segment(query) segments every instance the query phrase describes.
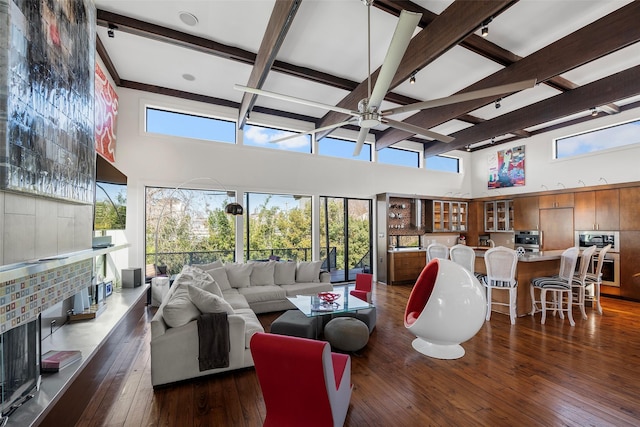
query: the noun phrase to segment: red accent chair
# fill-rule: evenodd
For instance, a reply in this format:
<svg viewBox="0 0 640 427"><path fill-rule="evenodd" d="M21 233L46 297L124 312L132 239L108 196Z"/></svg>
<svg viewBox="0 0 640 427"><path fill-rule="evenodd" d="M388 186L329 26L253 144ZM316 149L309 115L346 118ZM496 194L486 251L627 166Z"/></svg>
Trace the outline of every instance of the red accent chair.
<svg viewBox="0 0 640 427"><path fill-rule="evenodd" d="M355 289L350 291L350 294L366 302L371 303L372 286L373 276L372 274L364 273L357 273L356 276L355 285Z"/></svg>
<svg viewBox="0 0 640 427"><path fill-rule="evenodd" d="M260 332L253 335L250 345L256 371L266 406L266 418L263 425L267 427L272 426L282 427L291 426L342 426L346 418L352 390L351 379L351 361L349 355L332 353L328 342Z"/></svg>

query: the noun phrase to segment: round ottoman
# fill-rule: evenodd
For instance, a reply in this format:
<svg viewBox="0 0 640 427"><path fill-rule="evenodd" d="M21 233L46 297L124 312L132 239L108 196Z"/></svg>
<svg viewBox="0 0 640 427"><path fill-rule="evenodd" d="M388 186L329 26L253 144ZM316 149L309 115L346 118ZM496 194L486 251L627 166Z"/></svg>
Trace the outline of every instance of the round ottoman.
<svg viewBox="0 0 640 427"><path fill-rule="evenodd" d="M360 350L367 344L369 337L369 329L365 323L355 318L349 317L339 317L328 322L324 329L324 338L335 348L341 350L350 352Z"/></svg>

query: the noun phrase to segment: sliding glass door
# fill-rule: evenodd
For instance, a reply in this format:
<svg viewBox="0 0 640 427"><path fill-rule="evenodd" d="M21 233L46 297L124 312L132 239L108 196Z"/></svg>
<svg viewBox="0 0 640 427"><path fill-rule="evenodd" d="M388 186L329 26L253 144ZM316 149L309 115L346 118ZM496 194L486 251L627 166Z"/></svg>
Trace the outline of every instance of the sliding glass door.
<svg viewBox="0 0 640 427"><path fill-rule="evenodd" d="M360 272L371 272L372 258L372 223L371 219L372 205L371 200L330 197L320 197L320 235L321 257L323 264L322 268L331 272L331 282L355 281L355 275Z"/></svg>

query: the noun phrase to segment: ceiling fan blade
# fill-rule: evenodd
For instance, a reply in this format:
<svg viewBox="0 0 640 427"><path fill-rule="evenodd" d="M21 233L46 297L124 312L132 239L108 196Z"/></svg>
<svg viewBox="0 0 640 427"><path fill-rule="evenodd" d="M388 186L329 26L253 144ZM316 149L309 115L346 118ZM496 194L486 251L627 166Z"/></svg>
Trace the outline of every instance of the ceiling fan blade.
<svg viewBox="0 0 640 427"><path fill-rule="evenodd" d="M354 150L353 155L354 157L359 156L359 155L364 144L364 142L369 132L369 128L365 127L361 127L358 136L355 149Z"/></svg>
<svg viewBox="0 0 640 427"><path fill-rule="evenodd" d="M409 44L414 31L423 14L403 10L401 14L388 50L385 58L379 73L369 101L369 106L378 108L383 100L390 86Z"/></svg>
<svg viewBox="0 0 640 427"><path fill-rule="evenodd" d="M332 111L354 116L358 116L357 112L348 109L304 99L282 94L274 92L266 91L259 89L235 84L234 89L245 92L252 93L258 95L286 101Z"/></svg>
<svg viewBox="0 0 640 427"><path fill-rule="evenodd" d="M455 138L446 135L431 131L427 129L420 127L404 122L389 119L385 117L382 120L383 123L386 123L395 128L416 134L425 136L429 138L435 139L445 143L451 143Z"/></svg>
<svg viewBox="0 0 640 427"><path fill-rule="evenodd" d="M391 115L406 112L431 108L488 97L507 94L534 87L536 83L536 79L523 81L474 91L458 94L442 98L427 101L410 104L403 106L383 111L381 115Z"/></svg>
<svg viewBox="0 0 640 427"><path fill-rule="evenodd" d="M295 138L301 136L308 135L327 130L331 130L343 126L353 123L356 119L352 119L347 121L342 122L328 126L323 127L310 130L310 131L299 133L292 133L291 135L268 141L271 143L278 143L287 140Z"/></svg>

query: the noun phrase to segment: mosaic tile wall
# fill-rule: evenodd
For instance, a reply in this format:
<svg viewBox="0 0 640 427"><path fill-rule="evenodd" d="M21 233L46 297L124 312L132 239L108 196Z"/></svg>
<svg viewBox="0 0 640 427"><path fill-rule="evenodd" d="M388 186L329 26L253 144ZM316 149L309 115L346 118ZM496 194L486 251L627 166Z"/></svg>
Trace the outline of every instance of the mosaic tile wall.
<svg viewBox="0 0 640 427"><path fill-rule="evenodd" d="M74 295L80 290L90 285L93 271L93 258L10 281L0 283L0 334L25 322L36 320L39 313Z"/></svg>
<svg viewBox="0 0 640 427"><path fill-rule="evenodd" d="M0 51L0 114L0 188L88 204L93 204L95 172L94 94L94 76L96 23L94 3L90 0L59 1L41 0L0 0Z"/></svg>

